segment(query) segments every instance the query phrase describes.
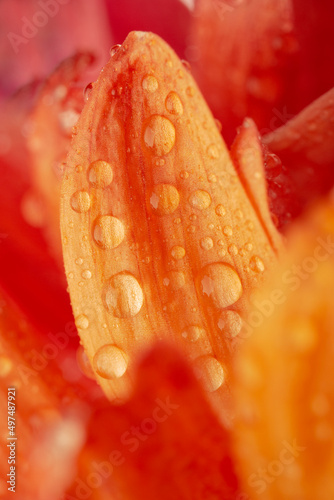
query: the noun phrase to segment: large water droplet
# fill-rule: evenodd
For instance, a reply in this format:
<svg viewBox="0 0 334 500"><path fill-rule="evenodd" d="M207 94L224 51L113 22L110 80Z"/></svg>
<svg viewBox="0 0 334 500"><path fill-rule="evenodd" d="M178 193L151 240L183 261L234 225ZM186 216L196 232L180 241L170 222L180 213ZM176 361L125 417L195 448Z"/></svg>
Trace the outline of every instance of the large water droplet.
<svg viewBox="0 0 334 500"><path fill-rule="evenodd" d="M159 115L152 115L145 127L143 136L145 145L157 156L162 156L167 154L171 151L174 146L175 142L175 128L171 121L164 117Z"/></svg>
<svg viewBox="0 0 334 500"><path fill-rule="evenodd" d="M167 96L165 102L165 106L167 111L172 114L177 115L182 115L183 113L183 106L181 101L180 98L177 93L172 91Z"/></svg>
<svg viewBox="0 0 334 500"><path fill-rule="evenodd" d="M123 376L127 369L128 363L128 357L126 353L122 350L116 346L111 344L108 344L101 347L95 354L93 360L93 366L96 372L102 377L108 379L115 379L119 378Z"/></svg>
<svg viewBox="0 0 334 500"><path fill-rule="evenodd" d="M235 270L227 264L219 263L214 263L208 265L201 270L198 283L201 294L209 298L215 307L219 309L228 307L235 303L241 296L243 291L241 282L239 277Z"/></svg>
<svg viewBox="0 0 334 500"><path fill-rule="evenodd" d="M206 333L204 329L198 326L190 326L188 327L182 331L181 336L188 341L192 342L196 342L200 337L204 337L205 333Z"/></svg>
<svg viewBox="0 0 334 500"><path fill-rule="evenodd" d="M218 322L218 326L225 336L229 338L233 338L237 336L240 332L242 327L242 320L239 314L235 311L228 310L222 312L219 318Z"/></svg>
<svg viewBox="0 0 334 500"><path fill-rule="evenodd" d="M257 256L253 256L250 260L250 267L254 272L259 273L263 272L265 269L264 263L263 262L261 258Z"/></svg>
<svg viewBox="0 0 334 500"><path fill-rule="evenodd" d="M129 318L137 315L141 309L143 304L144 298L142 289L136 278L131 273L123 272L115 275L108 280L104 289L104 302L108 311L117 317L122 318Z"/></svg>
<svg viewBox="0 0 334 500"><path fill-rule="evenodd" d="M73 210L79 213L83 213L87 212L90 208L91 203L90 196L88 192L84 190L81 190L74 193L71 198L70 203Z"/></svg>
<svg viewBox="0 0 334 500"><path fill-rule="evenodd" d="M89 321L86 315L82 314L79 314L75 319L75 323L78 329L87 329L89 325Z"/></svg>
<svg viewBox="0 0 334 500"><path fill-rule="evenodd" d="M125 229L123 223L118 219L114 217L109 215L105 215L97 218L94 224L93 229L93 237L98 246L104 249L112 249L117 247L121 244L124 239L125 235Z"/></svg>
<svg viewBox="0 0 334 500"><path fill-rule="evenodd" d="M146 75L142 81L142 88L146 91L151 93L155 92L158 88L158 82L156 78L152 75Z"/></svg>
<svg viewBox="0 0 334 500"><path fill-rule="evenodd" d="M111 165L107 162L102 160L98 160L91 163L88 170L88 179L91 185L96 188L105 188L110 185L113 179L113 171Z"/></svg>
<svg viewBox="0 0 334 500"><path fill-rule="evenodd" d="M154 210L160 215L167 215L173 213L178 207L180 199L179 193L177 189L173 186L168 184L160 184L155 186L152 192L150 199L150 203Z"/></svg>
<svg viewBox="0 0 334 500"><path fill-rule="evenodd" d="M206 356L202 356L195 361L195 373L198 378L202 383L205 389L209 392L213 392L217 390L223 383L225 379L224 371L222 366L217 359L212 356L208 355Z"/></svg>
<svg viewBox="0 0 334 500"><path fill-rule="evenodd" d="M196 190L190 195L188 200L191 206L199 210L203 210L209 207L211 203L211 197L209 193L203 190Z"/></svg>

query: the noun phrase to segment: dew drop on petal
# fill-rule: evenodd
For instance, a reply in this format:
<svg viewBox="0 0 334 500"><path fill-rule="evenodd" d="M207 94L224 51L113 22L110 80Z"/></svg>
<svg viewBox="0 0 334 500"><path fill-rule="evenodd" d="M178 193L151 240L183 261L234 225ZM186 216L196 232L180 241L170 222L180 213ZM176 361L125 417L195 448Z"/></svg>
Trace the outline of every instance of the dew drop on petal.
<svg viewBox="0 0 334 500"><path fill-rule="evenodd" d="M121 46L120 44L115 44L117 45L112 46L109 52L110 52L110 57L113 57L119 50Z"/></svg>
<svg viewBox="0 0 334 500"><path fill-rule="evenodd" d="M209 207L211 203L211 198L210 194L206 191L202 190L196 190L189 196L188 200L191 206L199 210L203 210Z"/></svg>
<svg viewBox="0 0 334 500"><path fill-rule="evenodd" d="M212 159L218 159L220 155L219 156L219 151L217 146L214 144L212 144L208 146L207 151L208 156Z"/></svg>
<svg viewBox="0 0 334 500"><path fill-rule="evenodd" d="M84 100L87 101L88 101L90 96L93 89L93 85L94 84L90 83L85 87L83 94L84 96Z"/></svg>
<svg viewBox="0 0 334 500"><path fill-rule="evenodd" d="M208 265L201 270L198 282L200 293L205 297L209 298L212 303L216 308L220 309L228 307L235 303L241 296L243 291L240 279L236 271L229 265L222 263L214 263Z"/></svg>
<svg viewBox="0 0 334 500"><path fill-rule="evenodd" d="M116 379L122 377L125 373L127 369L128 365L128 356L123 350L116 346L111 344L106 344L98 349L94 356L93 361L93 366L98 375L104 378L109 379Z"/></svg>
<svg viewBox="0 0 334 500"><path fill-rule="evenodd" d="M84 375L91 379L95 379L95 375L87 355L82 346L80 346L77 350L76 356L79 368L82 371Z"/></svg>
<svg viewBox="0 0 334 500"><path fill-rule="evenodd" d="M150 93L154 93L158 88L159 85L157 79L152 75L147 75L143 78L142 83L142 88L146 91Z"/></svg>
<svg viewBox="0 0 334 500"><path fill-rule="evenodd" d="M263 262L261 258L257 256L253 256L250 260L250 263L249 263L251 270L257 273L262 273L265 269L264 263Z"/></svg>
<svg viewBox="0 0 334 500"><path fill-rule="evenodd" d="M180 200L179 192L174 186L167 184L160 184L154 187L150 199L150 203L152 207L157 213L159 215L167 215L172 213L178 208Z"/></svg>
<svg viewBox="0 0 334 500"><path fill-rule="evenodd" d="M173 246L171 250L171 255L175 260L179 260L183 258L184 258L185 254L186 254L185 249L181 246Z"/></svg>
<svg viewBox="0 0 334 500"><path fill-rule="evenodd" d="M87 329L89 325L89 321L86 315L82 314L79 314L75 319L75 323L78 329Z"/></svg>
<svg viewBox="0 0 334 500"><path fill-rule="evenodd" d="M167 154L171 151L174 146L175 142L175 128L171 121L163 116L158 115L154 115L150 117L144 129L143 136L144 142L147 148L149 148L154 154L158 156L162 156Z"/></svg>
<svg viewBox="0 0 334 500"><path fill-rule="evenodd" d="M88 170L88 178L89 182L93 187L98 188L105 188L110 185L113 179L113 170L111 166L108 162L102 160L98 160L91 163Z"/></svg>
<svg viewBox="0 0 334 500"><path fill-rule="evenodd" d="M181 101L180 98L176 92L172 91L167 96L165 102L165 106L167 111L172 114L177 115L182 115L183 113L183 106Z"/></svg>
<svg viewBox="0 0 334 500"><path fill-rule="evenodd" d="M226 210L224 206L220 204L218 206L217 204L215 211L218 216L224 216L226 214Z"/></svg>
<svg viewBox="0 0 334 500"><path fill-rule="evenodd" d="M91 279L92 275L91 271L87 269L85 270L81 273L82 278L87 279Z"/></svg>
<svg viewBox="0 0 334 500"><path fill-rule="evenodd" d="M196 342L200 337L204 337L205 333L206 333L204 329L200 327L195 325L196 326L190 326L183 330L181 334L182 337L188 341L192 342Z"/></svg>
<svg viewBox="0 0 334 500"><path fill-rule="evenodd" d="M205 356L201 356L195 360L195 374L200 381L208 392L213 392L217 390L224 383L225 377L224 371L222 366L217 359L212 356L209 355Z"/></svg>
<svg viewBox="0 0 334 500"><path fill-rule="evenodd" d="M136 278L131 273L124 272L115 275L108 280L104 289L104 303L107 310L116 317L123 318L128 318L136 316L142 308L144 297L142 289Z"/></svg>
<svg viewBox="0 0 334 500"><path fill-rule="evenodd" d="M218 328L222 331L224 335L230 338L234 338L240 333L242 326L242 320L239 314L235 311L228 310L222 312L219 318L218 323Z"/></svg>
<svg viewBox="0 0 334 500"><path fill-rule="evenodd" d="M212 238L208 237L205 237L200 240L200 245L202 249L206 250L210 250L214 246Z"/></svg>
<svg viewBox="0 0 334 500"><path fill-rule="evenodd" d="M84 190L82 190L75 192L72 196L70 202L70 204L73 210L79 213L83 213L87 212L90 208L91 203L90 196L88 192Z"/></svg>
<svg viewBox="0 0 334 500"><path fill-rule="evenodd" d="M124 239L125 235L125 231L124 224L117 218L109 215L105 215L97 218L93 226L93 238L96 244L100 247L104 249L113 249L117 247L121 244Z"/></svg>
<svg viewBox="0 0 334 500"><path fill-rule="evenodd" d="M236 256L238 253L238 249L236 245L235 244L231 244L230 246L229 244L228 251L231 256Z"/></svg>
<svg viewBox="0 0 334 500"><path fill-rule="evenodd" d="M231 226L226 226L223 228L223 232L225 236L231 236L233 235L233 231Z"/></svg>

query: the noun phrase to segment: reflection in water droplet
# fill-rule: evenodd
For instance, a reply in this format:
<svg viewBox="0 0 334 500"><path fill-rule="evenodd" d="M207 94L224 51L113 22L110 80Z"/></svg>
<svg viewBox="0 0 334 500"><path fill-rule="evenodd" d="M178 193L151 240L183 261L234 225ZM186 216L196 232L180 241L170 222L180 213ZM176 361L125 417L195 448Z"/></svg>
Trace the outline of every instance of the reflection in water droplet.
<svg viewBox="0 0 334 500"><path fill-rule="evenodd" d="M182 115L183 113L183 106L181 101L180 98L177 93L172 91L167 96L165 102L165 106L167 111L172 114L177 115Z"/></svg>
<svg viewBox="0 0 334 500"><path fill-rule="evenodd" d="M157 80L154 76L150 75L146 75L142 81L142 88L146 91L152 93L153 93L157 90L159 85Z"/></svg>
<svg viewBox="0 0 334 500"><path fill-rule="evenodd" d="M198 378L208 392L213 392L220 388L225 379L224 371L222 366L217 359L212 356L201 356L195 360L195 373Z"/></svg>
<svg viewBox="0 0 334 500"><path fill-rule="evenodd" d="M179 260L183 258L185 258L184 257L186 253L184 248L180 246L173 246L171 250L171 255L175 260Z"/></svg>
<svg viewBox="0 0 334 500"><path fill-rule="evenodd" d="M87 329L89 325L89 321L86 315L82 314L75 318L75 323L78 329Z"/></svg>
<svg viewBox="0 0 334 500"><path fill-rule="evenodd" d="M239 276L233 268L226 264L220 263L214 263L208 265L201 270L198 283L200 292L202 295L208 297L214 306L219 309L228 307L235 303L242 295L242 287Z"/></svg>
<svg viewBox="0 0 334 500"><path fill-rule="evenodd" d="M113 171L111 166L107 161L98 160L91 163L88 170L88 179L91 185L96 188L105 188L110 185L113 179Z"/></svg>
<svg viewBox="0 0 334 500"><path fill-rule="evenodd" d="M159 115L153 115L149 120L144 129L143 136L144 142L147 148L149 148L154 154L158 156L162 156L167 154L171 151L174 146L175 142L175 128L171 121L164 117Z"/></svg>
<svg viewBox="0 0 334 500"><path fill-rule="evenodd" d="M199 210L203 210L209 207L211 203L211 197L209 193L203 190L196 190L190 195L188 200L191 206Z"/></svg>
<svg viewBox="0 0 334 500"><path fill-rule="evenodd" d="M198 326L189 326L189 327L182 331L181 336L188 341L193 342L197 341L200 337L204 337L206 333L204 329Z"/></svg>
<svg viewBox="0 0 334 500"><path fill-rule="evenodd" d="M129 318L137 315L142 308L144 297L142 289L136 278L131 273L119 273L110 278L107 282L104 289L104 302L107 310L118 318Z"/></svg>
<svg viewBox="0 0 334 500"><path fill-rule="evenodd" d="M254 272L259 273L263 272L265 269L264 263L263 262L261 258L257 256L253 256L250 260L250 267Z"/></svg>
<svg viewBox="0 0 334 500"><path fill-rule="evenodd" d="M228 310L222 312L219 318L218 322L218 326L225 336L229 338L233 338L237 336L240 332L242 327L242 320L239 314L234 311Z"/></svg>
<svg viewBox="0 0 334 500"><path fill-rule="evenodd" d="M116 346L111 344L107 344L99 348L95 354L93 360L93 366L95 371L102 377L108 379L115 379L119 378L123 376L127 369L128 363L128 357L126 353L122 350Z"/></svg>
<svg viewBox="0 0 334 500"><path fill-rule="evenodd" d="M89 193L86 191L82 190L74 193L71 198L70 203L73 210L79 213L83 213L87 212L90 208L91 202Z"/></svg>
<svg viewBox="0 0 334 500"><path fill-rule="evenodd" d="M121 244L124 239L125 235L125 229L123 223L118 219L112 216L108 215L104 215L97 218L93 226L93 237L96 244L100 247L104 249L113 249L117 247Z"/></svg>
<svg viewBox="0 0 334 500"><path fill-rule="evenodd" d="M173 186L168 184L160 184L155 186L152 192L150 199L150 203L153 208L157 213L159 215L167 215L173 213L178 207L180 199L179 193L177 189Z"/></svg>

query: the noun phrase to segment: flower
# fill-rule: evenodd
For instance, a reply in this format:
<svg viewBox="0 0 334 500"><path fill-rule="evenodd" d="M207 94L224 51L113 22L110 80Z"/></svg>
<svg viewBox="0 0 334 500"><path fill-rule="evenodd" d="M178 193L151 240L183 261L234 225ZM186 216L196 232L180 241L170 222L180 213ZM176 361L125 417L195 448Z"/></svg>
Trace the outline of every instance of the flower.
<svg viewBox="0 0 334 500"><path fill-rule="evenodd" d="M100 1L82 10L83 27L78 36L66 29L78 11L73 2L27 3L21 35L10 31L7 37L15 53L26 48L35 55L45 19L53 36L66 35L61 56L68 56L43 83L28 84L1 108L0 151L3 188L0 204L4 217L0 231L1 270L0 289L0 374L3 412L9 417L1 422L3 477L0 487L5 497L16 490L23 499L133 498L248 499L269 498L331 498L333 453L332 424L331 341L333 198L328 194L333 184L333 94L330 71L315 60L324 48L314 43L316 32L328 31L322 6L313 6L320 23L312 25L312 48L303 26L300 2L229 2L198 0L193 11L177 1L162 1L159 14L148 0L145 5L126 0L121 9ZM111 48L109 62L100 70L112 37L104 27L107 14L115 41L126 41ZM102 27L98 38L85 36L95 22ZM195 81L199 83L218 121L211 113ZM322 196L319 205L309 208L309 203ZM192 65L177 57L185 52ZM175 23L164 22L173 11ZM65 272L71 304L66 293ZM74 43L78 53L70 55Z"/></svg>

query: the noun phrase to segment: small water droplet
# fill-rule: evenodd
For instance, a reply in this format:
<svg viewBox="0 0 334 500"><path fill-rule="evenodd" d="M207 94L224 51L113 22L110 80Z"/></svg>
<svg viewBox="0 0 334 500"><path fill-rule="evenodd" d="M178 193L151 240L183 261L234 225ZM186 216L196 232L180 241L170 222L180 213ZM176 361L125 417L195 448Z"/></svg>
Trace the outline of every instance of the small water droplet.
<svg viewBox="0 0 334 500"><path fill-rule="evenodd" d="M81 314L75 318L75 323L78 329L87 329L89 325L89 321L86 315L82 314Z"/></svg>
<svg viewBox="0 0 334 500"><path fill-rule="evenodd" d="M93 236L94 240L98 246L104 249L113 249L117 247L121 244L124 239L125 235L125 229L123 223L118 219L112 216L108 215L104 215L97 218L93 226Z"/></svg>
<svg viewBox="0 0 334 500"><path fill-rule="evenodd" d="M164 166L166 162L165 161L163 158L159 158L155 161L155 165L160 167Z"/></svg>
<svg viewBox="0 0 334 500"><path fill-rule="evenodd" d="M157 79L152 75L146 75L142 81L142 88L146 91L150 93L154 93L158 88L159 85Z"/></svg>
<svg viewBox="0 0 334 500"><path fill-rule="evenodd" d="M212 356L209 355L205 356L201 356L195 360L195 373L197 377L201 382L206 390L209 392L213 392L219 389L224 382L225 378L224 370L222 366L217 359Z"/></svg>
<svg viewBox="0 0 334 500"><path fill-rule="evenodd" d="M227 225L223 229L223 234L226 236L232 236L233 234L233 232L232 227Z"/></svg>
<svg viewBox="0 0 334 500"><path fill-rule="evenodd" d="M165 106L167 111L172 114L177 115L182 115L183 113L183 106L181 101L180 98L177 93L172 91L167 96L165 102Z"/></svg>
<svg viewBox="0 0 334 500"><path fill-rule="evenodd" d="M184 257L186 253L184 248L180 246L173 246L171 250L171 255L175 260L179 260L183 258L185 258Z"/></svg>
<svg viewBox="0 0 334 500"><path fill-rule="evenodd" d="M109 312L120 318L129 318L137 315L141 309L144 301L144 297L142 289L136 278L130 273L125 272L114 275L107 281L104 290L104 304Z"/></svg>
<svg viewBox="0 0 334 500"><path fill-rule="evenodd" d="M238 249L236 245L235 244L231 244L228 248L228 251L230 255L234 256L238 254Z"/></svg>
<svg viewBox="0 0 334 500"><path fill-rule="evenodd" d="M205 250L209 250L213 248L213 240L209 237L205 237L200 240L200 244L201 248Z"/></svg>
<svg viewBox="0 0 334 500"><path fill-rule="evenodd" d="M175 218L173 222L177 225L178 225L182 222L181 219L182 218Z"/></svg>
<svg viewBox="0 0 334 500"><path fill-rule="evenodd" d="M211 205L211 197L209 193L203 190L196 190L189 196L188 200L191 206L199 210L203 210L207 208Z"/></svg>
<svg viewBox="0 0 334 500"><path fill-rule="evenodd" d="M212 174L211 173L208 177L208 181L212 183L218 182L217 181L217 179L216 175Z"/></svg>
<svg viewBox="0 0 334 500"><path fill-rule="evenodd" d="M160 184L155 186L152 192L150 199L150 203L152 207L157 213L159 215L167 215L173 213L178 207L180 199L179 193L177 189L173 186L168 184Z"/></svg>
<svg viewBox="0 0 334 500"><path fill-rule="evenodd" d="M218 216L224 216L226 214L226 210L224 206L220 204L218 206L217 204L215 211Z"/></svg>
<svg viewBox="0 0 334 500"><path fill-rule="evenodd" d="M158 156L162 156L167 154L171 151L175 144L175 128L171 121L164 117L159 115L152 115L148 121L144 129L143 136L144 142L147 148L149 148L154 154Z"/></svg>
<svg viewBox="0 0 334 500"><path fill-rule="evenodd" d="M128 365L128 355L122 350L118 347L114 345L110 344L106 344L98 349L94 356L93 361L93 366L98 375L104 378L109 379L116 379L122 377L125 373L127 369Z"/></svg>
<svg viewBox="0 0 334 500"><path fill-rule="evenodd" d="M113 171L111 165L107 162L102 160L98 160L91 163L88 170L88 179L91 185L96 188L105 188L110 185L113 179Z"/></svg>
<svg viewBox="0 0 334 500"><path fill-rule="evenodd" d="M189 216L189 220L193 222L197 220L197 216L196 214L192 214Z"/></svg>
<svg viewBox="0 0 334 500"><path fill-rule="evenodd" d="M78 265L82 265L83 263L83 259L81 258L77 258L75 261L76 264Z"/></svg>
<svg viewBox="0 0 334 500"><path fill-rule="evenodd" d="M187 228L187 232L191 234L194 234L196 231L196 227L193 225L189 225Z"/></svg>
<svg viewBox="0 0 334 500"><path fill-rule="evenodd" d="M90 196L88 192L84 190L82 190L75 192L72 196L70 202L72 209L78 213L83 213L87 212L90 208L91 203Z"/></svg>
<svg viewBox="0 0 334 500"><path fill-rule="evenodd" d="M182 59L181 61L183 66L186 70L190 72L191 71L191 67L190 63L186 60Z"/></svg>
<svg viewBox="0 0 334 500"><path fill-rule="evenodd" d="M185 179L187 179L189 177L189 173L186 171L181 171L180 174L180 178Z"/></svg>
<svg viewBox="0 0 334 500"><path fill-rule="evenodd" d="M189 326L189 327L182 331L181 336L188 341L192 342L196 342L200 337L204 337L206 333L204 329L198 326Z"/></svg>
<svg viewBox="0 0 334 500"><path fill-rule="evenodd" d="M74 277L74 273L73 272L69 272L68 274L68 278L71 279L75 278Z"/></svg>
<svg viewBox="0 0 334 500"><path fill-rule="evenodd" d="M243 291L240 279L237 273L233 268L226 264L220 263L214 263L208 265L202 269L199 275L198 285L201 295L208 298L216 308L221 309L228 307L235 303L241 296Z"/></svg>
<svg viewBox="0 0 334 500"><path fill-rule="evenodd" d="M111 47L109 53L110 51L110 57L113 57L119 50L121 46L120 44L117 44Z"/></svg>
<svg viewBox="0 0 334 500"><path fill-rule="evenodd" d="M83 373L86 376L91 379L95 379L95 375L92 368L87 355L84 350L82 346L79 346L79 347L76 354L78 365L80 369Z"/></svg>
<svg viewBox="0 0 334 500"><path fill-rule="evenodd" d="M92 275L91 271L87 269L88 270L84 270L81 275L84 279L89 279L93 276Z"/></svg>
<svg viewBox="0 0 334 500"><path fill-rule="evenodd" d="M229 338L233 338L237 336L240 332L242 327L242 320L239 314L236 311L228 310L222 312L220 316L218 321L218 325L219 329L223 331L224 335Z"/></svg>
<svg viewBox="0 0 334 500"><path fill-rule="evenodd" d="M222 126L221 122L217 119L215 119L215 121L218 131L221 132L222 130Z"/></svg>
<svg viewBox="0 0 334 500"><path fill-rule="evenodd" d="M93 89L93 84L91 83L89 83L85 88L83 92L85 102L86 101L88 101L90 96Z"/></svg>
<svg viewBox="0 0 334 500"><path fill-rule="evenodd" d="M193 87L189 86L188 88L187 86L186 93L189 97L193 97L195 95L195 91Z"/></svg>
<svg viewBox="0 0 334 500"><path fill-rule="evenodd" d="M219 156L219 151L217 146L214 144L210 144L207 149L207 153L210 158L213 159L218 159L220 155Z"/></svg>
<svg viewBox="0 0 334 500"><path fill-rule="evenodd" d="M255 272L258 273L264 272L265 268L264 264L261 258L257 256L253 256L250 260L249 264L251 269Z"/></svg>

